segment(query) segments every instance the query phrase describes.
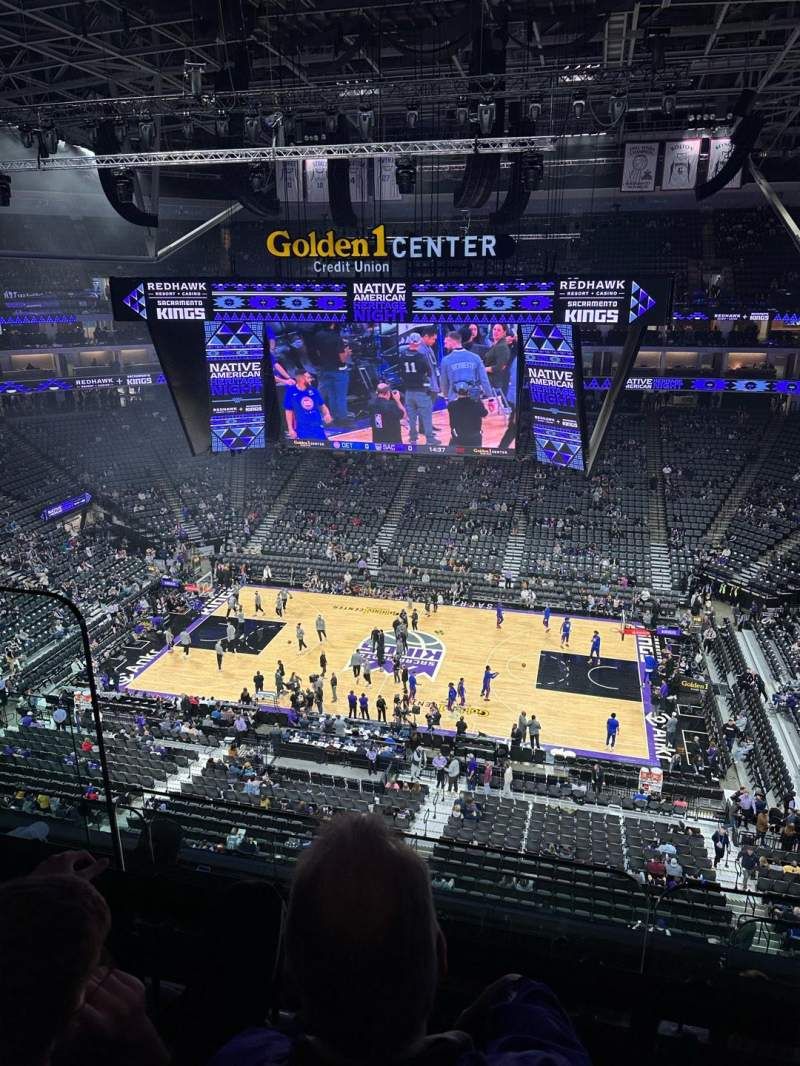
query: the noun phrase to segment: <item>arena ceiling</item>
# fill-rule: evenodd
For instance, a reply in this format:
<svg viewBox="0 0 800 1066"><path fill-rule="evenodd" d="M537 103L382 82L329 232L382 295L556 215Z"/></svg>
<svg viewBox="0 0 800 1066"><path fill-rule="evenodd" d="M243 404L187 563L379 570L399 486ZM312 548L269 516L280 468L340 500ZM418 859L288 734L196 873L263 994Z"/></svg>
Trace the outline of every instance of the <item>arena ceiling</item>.
<svg viewBox="0 0 800 1066"><path fill-rule="evenodd" d="M34 153L53 139L97 149L99 129L112 130L120 150L176 150L271 142L276 130L283 143L429 139L479 136L484 128L551 136L557 140L561 187L613 187L625 139L731 130L741 110L756 109L765 119L757 148L792 171L800 148L800 3L750 0L740 2L568 0L546 3L517 0L191 0L155 0L134 6L122 0L0 0L0 129ZM187 170L168 174L169 191L213 198L225 177L223 170ZM464 160L435 168L436 192L453 190Z"/></svg>

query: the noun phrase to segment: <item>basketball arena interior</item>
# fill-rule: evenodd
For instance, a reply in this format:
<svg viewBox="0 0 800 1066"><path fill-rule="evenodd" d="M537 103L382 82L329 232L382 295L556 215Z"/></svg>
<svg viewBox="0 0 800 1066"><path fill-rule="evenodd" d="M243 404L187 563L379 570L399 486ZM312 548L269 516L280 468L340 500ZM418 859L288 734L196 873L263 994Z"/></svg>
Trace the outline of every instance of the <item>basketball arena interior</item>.
<svg viewBox="0 0 800 1066"><path fill-rule="evenodd" d="M451 0L146 0L0 0L0 1055L12 1066L114 1062L133 1066L547 1064L797 1062L800 936L800 286L800 6L795 2Z"/></svg>

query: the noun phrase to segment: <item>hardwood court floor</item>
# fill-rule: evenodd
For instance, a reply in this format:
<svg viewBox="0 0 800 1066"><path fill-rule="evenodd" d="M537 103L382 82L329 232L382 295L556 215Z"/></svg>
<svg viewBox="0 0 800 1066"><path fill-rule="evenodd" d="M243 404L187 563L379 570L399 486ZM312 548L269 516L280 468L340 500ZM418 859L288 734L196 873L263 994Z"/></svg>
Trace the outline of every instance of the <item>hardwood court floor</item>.
<svg viewBox="0 0 800 1066"><path fill-rule="evenodd" d="M419 636L409 635L421 703L436 699L443 711L442 726L451 727L457 716L446 712L447 683L465 677L468 729L506 738L521 710L536 714L542 724L542 744L593 752L605 751L606 719L615 710L621 724L615 754L640 759L648 758L647 736L638 678L635 638L629 634L622 641L617 623L573 617L570 649L559 649L562 615L552 614L549 634L544 631L541 613L506 612L503 627L497 630L494 610L445 606L427 616L419 603ZM130 684L130 689L173 694L185 693L235 700L246 685L253 694L252 677L259 668L266 679L265 688L272 691L277 660L282 659L287 675L295 668L304 681L319 670L320 643L314 625L319 612L325 619L328 638L323 644L327 657L327 678L334 670L339 679L337 704L330 701L330 685L325 685L326 711L346 711L349 688L369 694L371 717L375 718L374 699L382 691L391 710L393 696L403 688L394 684L390 663L393 618L405 603L399 601L293 592L283 620L285 626L259 654L228 653L219 672L211 644L202 647L195 643L187 657L179 648L151 662ZM351 655L376 625L387 631L387 674L374 667L371 687L355 681L348 663ZM275 589L261 589L265 615L254 615L254 588L248 586L239 596L247 618L274 620ZM589 675L588 650L594 628L601 634L601 669ZM490 703L479 698L485 664L499 674L493 681ZM294 632L297 621L302 622L308 649L299 654ZM535 687L541 667L545 688ZM213 614L225 615L224 605Z"/></svg>

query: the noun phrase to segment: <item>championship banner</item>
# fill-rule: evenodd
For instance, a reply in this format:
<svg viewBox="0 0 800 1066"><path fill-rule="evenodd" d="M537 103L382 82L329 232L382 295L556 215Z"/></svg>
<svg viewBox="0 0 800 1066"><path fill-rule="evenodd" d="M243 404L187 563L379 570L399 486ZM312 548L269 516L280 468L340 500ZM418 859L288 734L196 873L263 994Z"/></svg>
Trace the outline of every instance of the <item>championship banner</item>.
<svg viewBox="0 0 800 1066"><path fill-rule="evenodd" d="M711 138L709 144L709 155L707 181L713 179L727 162L733 150L733 145L729 137L723 138ZM741 168L723 188L732 189L741 187L742 171Z"/></svg>
<svg viewBox="0 0 800 1066"><path fill-rule="evenodd" d="M276 162L276 191L279 200L285 203L303 203L303 189L301 161Z"/></svg>
<svg viewBox="0 0 800 1066"><path fill-rule="evenodd" d="M658 142L628 142L626 146L621 187L622 191L638 192L653 191L655 184L655 175L658 152Z"/></svg>
<svg viewBox="0 0 800 1066"><path fill-rule="evenodd" d="M694 188L696 183L701 143L701 138L687 140L666 142L665 149L661 187L663 191L670 191L689 190Z"/></svg>

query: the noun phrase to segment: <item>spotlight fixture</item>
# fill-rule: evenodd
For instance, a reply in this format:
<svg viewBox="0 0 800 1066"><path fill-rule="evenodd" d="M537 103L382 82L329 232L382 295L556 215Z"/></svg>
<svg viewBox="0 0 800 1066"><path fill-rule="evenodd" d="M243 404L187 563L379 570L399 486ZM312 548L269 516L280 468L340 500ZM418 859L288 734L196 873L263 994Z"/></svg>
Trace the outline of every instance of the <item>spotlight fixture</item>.
<svg viewBox="0 0 800 1066"><path fill-rule="evenodd" d="M194 124L192 116L189 112L184 112L181 116L181 126L182 134L187 141L192 141L194 134Z"/></svg>
<svg viewBox="0 0 800 1066"><path fill-rule="evenodd" d="M329 136L336 133L338 124L338 112L335 110L326 111L325 118L325 126L326 132Z"/></svg>
<svg viewBox="0 0 800 1066"><path fill-rule="evenodd" d="M469 122L469 108L466 100L462 98L458 103L455 110L455 115L456 123L460 126L466 126Z"/></svg>
<svg viewBox="0 0 800 1066"><path fill-rule="evenodd" d="M243 126L245 138L249 143L253 144L258 143L261 125L261 116L258 108L249 108L245 115L243 122Z"/></svg>
<svg viewBox="0 0 800 1066"><path fill-rule="evenodd" d="M0 207L6 207L10 205L11 195L11 178L8 174L0 172Z"/></svg>
<svg viewBox="0 0 800 1066"><path fill-rule="evenodd" d="M33 129L29 126L19 126L19 132L22 145L27 149L33 148L34 138L34 134Z"/></svg>
<svg viewBox="0 0 800 1066"><path fill-rule="evenodd" d="M128 130L126 119L120 115L114 117L114 134L119 146L122 147L127 137Z"/></svg>
<svg viewBox="0 0 800 1066"><path fill-rule="evenodd" d="M488 136L490 133L494 124L496 115L496 103L492 100L487 98L478 103L478 122L480 133L484 136Z"/></svg>
<svg viewBox="0 0 800 1066"><path fill-rule="evenodd" d="M623 93L619 94L614 93L609 97L609 114L613 122L619 122L627 110L628 102L627 95Z"/></svg>
<svg viewBox="0 0 800 1066"><path fill-rule="evenodd" d="M42 124L41 134L41 138L48 155L54 155L58 150L59 138L59 134L52 120L48 120Z"/></svg>
<svg viewBox="0 0 800 1066"><path fill-rule="evenodd" d="M414 129L418 125L419 119L419 109L409 107L406 111L406 124L409 129Z"/></svg>
<svg viewBox="0 0 800 1066"><path fill-rule="evenodd" d="M406 156L398 158L395 165L395 175L398 191L402 194L413 194L416 184L416 168L414 162L411 158Z"/></svg>
<svg viewBox="0 0 800 1066"><path fill-rule="evenodd" d="M152 116L149 112L145 112L139 117L138 126L140 149L144 151L150 150L155 145L156 129Z"/></svg>
<svg viewBox="0 0 800 1066"><path fill-rule="evenodd" d="M184 66L184 80L188 81L191 94L198 98L202 95L203 77L205 69L205 64L201 63L185 61Z"/></svg>
<svg viewBox="0 0 800 1066"><path fill-rule="evenodd" d="M675 95L672 93L665 93L662 99L662 109L665 116L671 117L675 113L676 101Z"/></svg>
<svg viewBox="0 0 800 1066"><path fill-rule="evenodd" d="M586 106L586 101L582 98L576 98L572 103L573 114L576 119L579 120L583 117Z"/></svg>
<svg viewBox="0 0 800 1066"><path fill-rule="evenodd" d="M215 115L214 123L216 136L220 138L228 137L230 129L230 123L229 114L222 109L218 109Z"/></svg>
<svg viewBox="0 0 800 1066"><path fill-rule="evenodd" d="M129 204L133 202L134 198L134 182L133 177L130 171L121 169L114 172L114 185L116 197L121 204Z"/></svg>
<svg viewBox="0 0 800 1066"><path fill-rule="evenodd" d="M269 181L269 170L266 164L262 163L256 163L251 168L248 176L248 180L250 188L253 193L263 193L267 189Z"/></svg>
<svg viewBox="0 0 800 1066"><path fill-rule="evenodd" d="M541 117L542 111L542 103L537 100L535 101L531 101L528 106L528 118L532 121L536 121Z"/></svg>
<svg viewBox="0 0 800 1066"><path fill-rule="evenodd" d="M368 141L372 136L375 119L374 108L360 108L358 112L358 126L361 137L363 141Z"/></svg>
<svg viewBox="0 0 800 1066"><path fill-rule="evenodd" d="M537 190L541 185L544 175L544 164L543 159L540 153L536 152L534 153L526 153L521 160L521 178L522 186L525 191L532 192Z"/></svg>

